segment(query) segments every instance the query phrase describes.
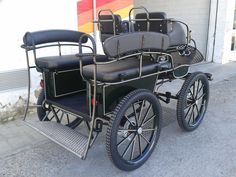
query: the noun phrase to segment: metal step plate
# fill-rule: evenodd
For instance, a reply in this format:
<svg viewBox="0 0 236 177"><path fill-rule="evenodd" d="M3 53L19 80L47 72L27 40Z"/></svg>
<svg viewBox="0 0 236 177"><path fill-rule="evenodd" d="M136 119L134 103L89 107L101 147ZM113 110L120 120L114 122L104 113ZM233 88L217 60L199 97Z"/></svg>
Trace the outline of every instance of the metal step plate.
<svg viewBox="0 0 236 177"><path fill-rule="evenodd" d="M46 121L42 122L40 121L25 121L26 124L40 133L63 147L76 155L82 159L84 158L85 150L88 142L88 138L76 131L70 128L55 122Z"/></svg>

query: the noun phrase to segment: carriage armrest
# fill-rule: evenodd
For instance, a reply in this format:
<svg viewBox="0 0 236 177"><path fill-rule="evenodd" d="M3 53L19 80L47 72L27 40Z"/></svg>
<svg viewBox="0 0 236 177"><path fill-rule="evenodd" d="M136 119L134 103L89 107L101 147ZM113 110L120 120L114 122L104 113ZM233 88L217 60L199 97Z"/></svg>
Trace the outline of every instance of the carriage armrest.
<svg viewBox="0 0 236 177"><path fill-rule="evenodd" d="M84 33L76 31L70 30L41 30L43 31L29 32L25 33L25 34L23 38L23 48L30 47L28 46L33 46L41 44L56 42L74 42L78 43L80 38ZM88 39L85 37L82 42L82 43L86 43Z"/></svg>

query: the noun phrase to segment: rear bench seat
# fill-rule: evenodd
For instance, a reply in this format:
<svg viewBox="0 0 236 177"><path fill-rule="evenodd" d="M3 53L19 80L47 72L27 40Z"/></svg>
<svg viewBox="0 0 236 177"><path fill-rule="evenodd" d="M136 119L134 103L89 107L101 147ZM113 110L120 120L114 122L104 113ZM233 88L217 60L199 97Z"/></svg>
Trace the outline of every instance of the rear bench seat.
<svg viewBox="0 0 236 177"><path fill-rule="evenodd" d="M186 35L187 35L181 23L177 22L173 19L172 23L168 21L167 16L165 12L150 12L149 15L150 20L149 23L150 31L155 32L166 34L169 36L169 45L171 46L175 46L182 45L186 44L187 40L186 39ZM139 13L135 15L135 19L138 20L140 20L141 19L145 21L136 21L134 24L134 31L147 31L148 22L144 19L147 19L147 14L145 13ZM158 19L161 21L152 21L152 19Z"/></svg>
<svg viewBox="0 0 236 177"><path fill-rule="evenodd" d="M23 47L28 48L35 51L36 52L38 45L40 48L45 47L50 47L50 44L56 45L60 42L69 42L67 43L73 46L74 45L79 45L78 43L80 38L84 33L76 31L68 30L43 30L45 31L28 32L24 35L23 40L24 44ZM74 55L76 54L72 54L70 55L54 56L36 57L35 59L37 70L41 72L43 71L47 71L62 70L79 68L79 58ZM83 58L83 64L85 65L92 64L94 59L90 56L86 56L84 57ZM97 55L96 57L97 61L103 61L101 62L107 61L107 57L104 55ZM88 38L84 37L82 41L82 43L86 43Z"/></svg>
<svg viewBox="0 0 236 177"><path fill-rule="evenodd" d="M36 66L42 70L47 70L51 71L54 70L58 70L75 69L80 67L80 65L79 58L74 55L65 55L61 56L52 56L37 58L36 61ZM84 56L83 58L82 56L83 64L84 65L88 65L93 63L93 58L90 56ZM96 55L96 60L99 62L103 62L108 61L108 59L106 55Z"/></svg>
<svg viewBox="0 0 236 177"><path fill-rule="evenodd" d="M129 33L116 36L106 39L103 46L106 54L109 58L119 58L119 56L123 56L127 54L143 51L147 51L147 50L163 52L169 47L169 37L164 34L153 32L136 32L132 33ZM139 76L139 71L140 61L137 56L136 56L114 62L100 65L97 65L97 81L104 82L112 83L117 82L128 79L134 78ZM142 75L145 75L157 72L160 67L159 63L151 60L150 57L144 57L142 64ZM88 65L83 67L83 73L85 78L89 79L93 79L94 65Z"/></svg>

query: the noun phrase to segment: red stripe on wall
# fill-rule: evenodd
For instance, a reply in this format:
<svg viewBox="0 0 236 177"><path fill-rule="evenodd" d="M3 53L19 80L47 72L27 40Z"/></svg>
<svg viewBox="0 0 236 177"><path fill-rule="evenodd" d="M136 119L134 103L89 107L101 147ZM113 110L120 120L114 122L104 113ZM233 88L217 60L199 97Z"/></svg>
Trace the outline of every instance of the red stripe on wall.
<svg viewBox="0 0 236 177"><path fill-rule="evenodd" d="M108 9L107 8L112 10L113 12L121 9L133 4L133 0L112 0L114 1L103 5L99 7L97 7L97 14L100 9L106 9L104 8ZM88 22L92 22L93 21L92 8L91 10L78 14L78 19L79 25L83 25ZM127 15L128 17L128 12Z"/></svg>
<svg viewBox="0 0 236 177"><path fill-rule="evenodd" d="M77 4L77 14L79 14L87 11L92 9L93 7L93 5L92 0L80 0L82 1L78 1Z"/></svg>
<svg viewBox="0 0 236 177"><path fill-rule="evenodd" d="M78 14L91 10L92 10L93 6L92 0L84 0L77 2L77 6ZM99 7L105 4L115 1L116 0L97 0L96 2L96 6Z"/></svg>

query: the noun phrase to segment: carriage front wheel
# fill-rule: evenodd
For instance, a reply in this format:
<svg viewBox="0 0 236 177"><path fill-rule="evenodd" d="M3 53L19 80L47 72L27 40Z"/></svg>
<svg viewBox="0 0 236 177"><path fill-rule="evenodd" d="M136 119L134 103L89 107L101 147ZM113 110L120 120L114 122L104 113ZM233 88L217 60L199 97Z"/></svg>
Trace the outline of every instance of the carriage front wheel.
<svg viewBox="0 0 236 177"><path fill-rule="evenodd" d="M158 141L161 129L162 112L160 103L156 96L151 92L147 90L142 89L138 89L131 92L126 96L122 99L115 109L109 123L106 136L106 148L109 156L111 160L115 166L122 170L129 171L133 170L139 167L144 164L149 157L153 151Z"/></svg>
<svg viewBox="0 0 236 177"><path fill-rule="evenodd" d="M192 131L196 129L201 123L204 117L207 108L209 97L209 83L207 77L204 73L200 72L194 72L186 79L180 91L180 92L177 104L177 117L178 123L181 128L186 131Z"/></svg>

